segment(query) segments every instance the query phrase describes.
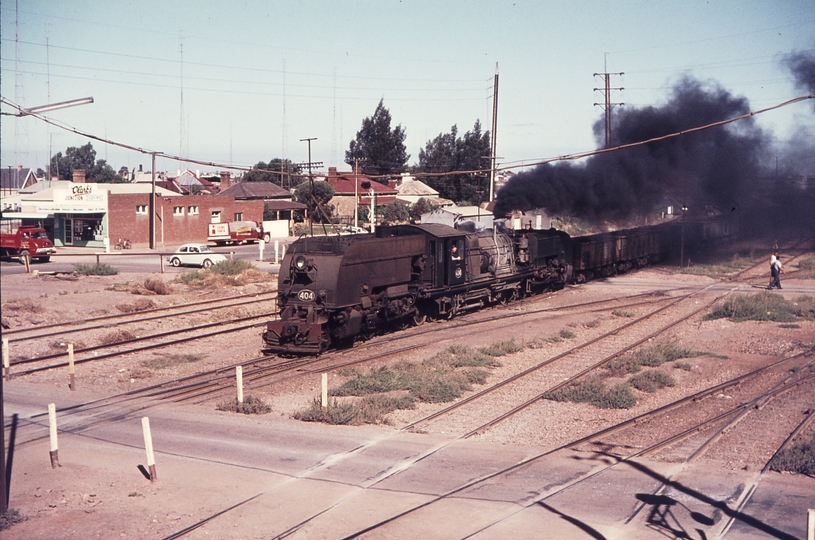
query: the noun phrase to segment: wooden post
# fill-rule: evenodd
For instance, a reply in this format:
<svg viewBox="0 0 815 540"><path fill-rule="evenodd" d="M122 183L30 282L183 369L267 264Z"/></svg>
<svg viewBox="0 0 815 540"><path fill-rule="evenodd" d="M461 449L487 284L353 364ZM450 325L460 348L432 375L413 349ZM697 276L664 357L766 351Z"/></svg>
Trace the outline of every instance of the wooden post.
<svg viewBox="0 0 815 540"><path fill-rule="evenodd" d="M275 240L274 244L275 254L275 264L279 264L279 249L280 247L279 240Z"/></svg>
<svg viewBox="0 0 815 540"><path fill-rule="evenodd" d="M7 382L11 380L10 372L10 361L9 338L2 338L2 358L5 378Z"/></svg>
<svg viewBox="0 0 815 540"><path fill-rule="evenodd" d="M237 400L239 404L243 403L244 399L243 388L243 377L242 366L238 365L240 366L236 366L236 373L237 395Z"/></svg>
<svg viewBox="0 0 815 540"><path fill-rule="evenodd" d="M53 402L48 405L48 406L50 441L50 459L52 468L56 468L60 466L58 456L58 448L57 427L55 405Z"/></svg>
<svg viewBox="0 0 815 540"><path fill-rule="evenodd" d="M98 266L100 263L100 254L98 253L96 253L96 265Z"/></svg>
<svg viewBox="0 0 815 540"><path fill-rule="evenodd" d="M29 255L25 255L22 257L25 268L25 273L30 273L30 257Z"/></svg>
<svg viewBox="0 0 815 540"><path fill-rule="evenodd" d="M157 478L156 471L153 447L152 439L149 421L149 417L143 417L142 419L143 433L144 437L148 468L151 482L155 482Z"/></svg>
<svg viewBox="0 0 815 540"><path fill-rule="evenodd" d="M326 412L328 407L328 374L323 372L322 377L322 384L321 403L323 412Z"/></svg>
<svg viewBox="0 0 815 540"><path fill-rule="evenodd" d="M74 391L76 390L75 379L74 351L74 343L69 343L68 346L69 375L70 379L69 382L69 386L70 390Z"/></svg>
<svg viewBox="0 0 815 540"><path fill-rule="evenodd" d="M164 257L161 255L159 255L160 261L160 273L164 274Z"/></svg>

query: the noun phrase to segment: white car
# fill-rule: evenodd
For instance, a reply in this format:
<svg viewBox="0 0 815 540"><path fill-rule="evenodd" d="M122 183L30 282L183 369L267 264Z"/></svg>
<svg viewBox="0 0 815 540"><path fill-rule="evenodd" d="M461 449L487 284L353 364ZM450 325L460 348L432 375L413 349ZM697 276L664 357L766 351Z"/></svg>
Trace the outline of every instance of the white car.
<svg viewBox="0 0 815 540"><path fill-rule="evenodd" d="M177 249L174 254L167 258L167 261L173 266L177 267L183 265L199 266L204 268L208 268L214 264L228 260L224 255L211 251L207 245L203 244L184 244Z"/></svg>

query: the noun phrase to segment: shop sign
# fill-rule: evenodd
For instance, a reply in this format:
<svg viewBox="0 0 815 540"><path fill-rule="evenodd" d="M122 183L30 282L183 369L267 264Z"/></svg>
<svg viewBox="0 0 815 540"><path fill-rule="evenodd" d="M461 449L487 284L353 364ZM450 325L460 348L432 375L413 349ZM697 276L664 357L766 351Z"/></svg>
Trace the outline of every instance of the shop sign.
<svg viewBox="0 0 815 540"><path fill-rule="evenodd" d="M81 184L66 188L53 188L53 203L41 202L37 204L37 212L62 213L107 213L107 197L108 191L94 184Z"/></svg>

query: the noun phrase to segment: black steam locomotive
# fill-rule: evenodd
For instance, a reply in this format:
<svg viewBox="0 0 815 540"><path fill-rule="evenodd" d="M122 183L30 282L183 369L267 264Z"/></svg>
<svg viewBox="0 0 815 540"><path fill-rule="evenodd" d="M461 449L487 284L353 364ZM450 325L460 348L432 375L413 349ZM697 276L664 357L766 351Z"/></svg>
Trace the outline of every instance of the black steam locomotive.
<svg viewBox="0 0 815 540"><path fill-rule="evenodd" d="M572 238L567 233L556 230L502 230L468 231L439 224L405 225L378 228L375 234L300 238L292 244L281 264L278 288L279 320L269 321L263 337L264 353L301 354L318 354L333 346L348 347L357 339L367 339L380 332L424 323L428 319L450 318L467 311L514 300L532 294L563 287L568 282L582 282L597 276L608 276L653 263L679 247L680 234L685 234L689 244L703 239L706 235L719 236L722 232L698 222L681 231L679 223L665 224Z"/></svg>

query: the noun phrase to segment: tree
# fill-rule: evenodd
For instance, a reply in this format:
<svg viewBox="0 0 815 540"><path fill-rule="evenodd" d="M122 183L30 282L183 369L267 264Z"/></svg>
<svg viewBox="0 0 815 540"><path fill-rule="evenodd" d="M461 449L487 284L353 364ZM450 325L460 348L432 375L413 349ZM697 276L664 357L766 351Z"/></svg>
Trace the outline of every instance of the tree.
<svg viewBox="0 0 815 540"><path fill-rule="evenodd" d="M64 156L61 151L51 158L51 174L56 175L63 180L71 180L74 170L84 169L86 182L93 183L106 183L123 182L122 177L104 160L96 160L96 152L93 148L91 142L81 147L68 147Z"/></svg>
<svg viewBox="0 0 815 540"><path fill-rule="evenodd" d="M453 125L449 134L440 133L435 139L428 141L425 148L419 152L419 164L415 171L429 173L442 173L458 171L485 171L482 173L456 174L447 174L440 176L430 176L424 181L439 192L441 196L459 202L477 203L482 197L482 193L486 188L486 175L489 169L490 141L489 130L482 133L480 121L476 120L472 130L465 133L463 137L458 137L457 126Z"/></svg>
<svg viewBox="0 0 815 540"><path fill-rule="evenodd" d="M410 218L409 205L395 201L393 201L383 206L382 210L383 220L384 224L390 224L407 223Z"/></svg>
<svg viewBox="0 0 815 540"><path fill-rule="evenodd" d="M287 159L275 158L266 163L261 161L256 164L253 169L244 176L243 181L255 182L260 181L272 182L282 187L292 187L300 184L303 180L301 166L294 163Z"/></svg>
<svg viewBox="0 0 815 540"><path fill-rule="evenodd" d="M410 210L410 214L411 218L415 221L419 220L423 214L431 212L433 208L432 204L428 200L424 198L420 198L416 203L411 206Z"/></svg>
<svg viewBox="0 0 815 540"><path fill-rule="evenodd" d="M303 182L296 188L294 196L295 200L306 205L308 210L308 214L313 222L318 223L329 223L333 213L334 206L327 203L334 197L334 187L323 181L315 181L313 193L310 182ZM317 208L318 204L322 207L322 212Z"/></svg>
<svg viewBox="0 0 815 540"><path fill-rule="evenodd" d="M403 172L410 155L406 153L405 139L407 134L401 124L391 130L391 116L389 111L383 104L381 99L372 117L363 119L361 130L357 132L356 139L350 142L349 149L345 154L345 162L353 166L356 158L361 159L360 166L364 175L391 175ZM381 182L386 184L387 180Z"/></svg>

